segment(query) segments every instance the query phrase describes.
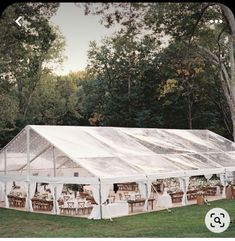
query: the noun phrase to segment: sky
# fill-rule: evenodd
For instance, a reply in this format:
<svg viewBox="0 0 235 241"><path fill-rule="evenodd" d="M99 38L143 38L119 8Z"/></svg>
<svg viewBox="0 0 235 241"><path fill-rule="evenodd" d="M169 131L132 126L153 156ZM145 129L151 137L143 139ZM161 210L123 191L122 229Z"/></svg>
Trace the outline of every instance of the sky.
<svg viewBox="0 0 235 241"><path fill-rule="evenodd" d="M59 27L60 30L66 41L65 54L66 58L63 65L59 68L55 69L55 73L61 75L69 73L71 71L79 71L85 69L87 62L87 53L89 46L89 42L95 40L99 42L105 36L109 36L116 30L113 28L108 29L99 23L100 16L95 16L89 15L85 16L83 8L80 8L73 3L61 3L56 15L52 17L51 22Z"/></svg>

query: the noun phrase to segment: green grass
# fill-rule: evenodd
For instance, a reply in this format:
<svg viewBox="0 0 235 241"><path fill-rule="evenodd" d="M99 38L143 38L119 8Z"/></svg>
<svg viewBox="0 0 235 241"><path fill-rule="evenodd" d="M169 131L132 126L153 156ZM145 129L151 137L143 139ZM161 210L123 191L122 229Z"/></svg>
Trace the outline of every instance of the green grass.
<svg viewBox="0 0 235 241"><path fill-rule="evenodd" d="M232 220L235 219L235 200L221 200L212 202L210 206L200 206L194 205L185 207L175 208L169 213L165 210L118 218L113 219L113 221L105 220L90 220L82 218L57 216L52 215L31 213L7 209L0 208L0 237L235 237L235 225L233 222L225 232L219 234L211 233L204 224L204 217L208 210L214 207L220 207L226 209L229 213Z"/></svg>

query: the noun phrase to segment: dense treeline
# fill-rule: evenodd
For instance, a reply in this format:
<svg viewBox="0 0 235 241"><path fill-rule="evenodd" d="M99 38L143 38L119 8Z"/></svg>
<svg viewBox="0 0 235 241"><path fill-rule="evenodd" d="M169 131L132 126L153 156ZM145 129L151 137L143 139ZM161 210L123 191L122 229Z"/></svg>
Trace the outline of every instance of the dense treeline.
<svg viewBox="0 0 235 241"><path fill-rule="evenodd" d="M69 74L65 76L56 76L53 72L52 64L62 62L65 42L58 29L51 25L49 19L57 12L59 4L54 3L23 3L13 5L6 10L0 22L0 39L1 43L0 62L0 147L5 144L27 124L123 126L137 127L209 129L231 139L233 135L233 127L231 117L231 113L221 80L221 69L207 58L205 50L201 51L199 45L216 52L218 48L218 33L220 37L220 53L223 57L224 65L228 65L229 60L225 33L221 33L222 25L209 26L208 21L211 17L219 17L221 13L217 6L208 8L203 20L195 28L196 15L207 5L199 4L155 4L150 6L146 4L118 3L113 14L108 7L100 11L99 7L92 13L101 15L104 25L109 27L117 22L120 26L120 30L111 37L103 39L101 43L91 42L88 54L89 62L86 70ZM9 24L9 19L14 19L20 13L24 15L29 22L20 30L15 26ZM178 19L171 18L175 21L173 26L170 18L172 11L185 17L184 24ZM85 9L85 14L91 14L89 3ZM168 26L167 30L161 27L165 18L164 24ZM153 11L155 7L163 11ZM155 13L162 15L160 19ZM168 37L162 37L164 32Z"/></svg>

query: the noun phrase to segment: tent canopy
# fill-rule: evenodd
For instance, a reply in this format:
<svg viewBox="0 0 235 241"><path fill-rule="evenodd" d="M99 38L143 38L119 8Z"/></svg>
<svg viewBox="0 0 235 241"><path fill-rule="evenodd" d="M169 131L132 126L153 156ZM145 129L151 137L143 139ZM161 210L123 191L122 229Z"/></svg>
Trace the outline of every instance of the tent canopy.
<svg viewBox="0 0 235 241"><path fill-rule="evenodd" d="M121 181L140 179L146 177L158 178L180 176L206 175L212 173L222 173L226 170L235 171L235 144L232 142L208 130L186 130L164 129L140 128L102 127L62 126L47 126L31 125L26 127L5 147L0 151L0 176L9 173L13 173L17 175L23 175L27 170L27 160L30 159L30 173L40 169L46 175L51 170L55 169L58 177L61 170L68 170L64 176L72 176L75 169L84 170L82 176L96 177L105 180ZM29 131L28 139L28 150L27 148L27 131ZM29 153L27 158L27 149Z"/></svg>

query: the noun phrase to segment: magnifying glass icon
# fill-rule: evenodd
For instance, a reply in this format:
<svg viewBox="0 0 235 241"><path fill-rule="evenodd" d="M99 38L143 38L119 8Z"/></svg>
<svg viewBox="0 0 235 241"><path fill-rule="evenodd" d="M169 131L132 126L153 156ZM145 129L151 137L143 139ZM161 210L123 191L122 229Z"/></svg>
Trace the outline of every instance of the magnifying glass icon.
<svg viewBox="0 0 235 241"><path fill-rule="evenodd" d="M220 218L219 217L215 217L214 220L215 223L217 223L221 224Z"/></svg>

